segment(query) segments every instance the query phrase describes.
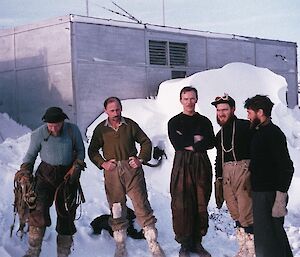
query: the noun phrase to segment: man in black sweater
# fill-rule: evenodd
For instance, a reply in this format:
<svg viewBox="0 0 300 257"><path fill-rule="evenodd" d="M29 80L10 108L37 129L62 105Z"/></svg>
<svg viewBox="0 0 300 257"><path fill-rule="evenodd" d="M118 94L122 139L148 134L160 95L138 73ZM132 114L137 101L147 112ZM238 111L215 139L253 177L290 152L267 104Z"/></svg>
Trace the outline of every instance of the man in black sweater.
<svg viewBox="0 0 300 257"><path fill-rule="evenodd" d="M248 116L252 128L255 132L251 144L251 158L250 167L253 204L254 228L254 237L256 257L291 257L293 256L284 227L284 217L287 213L286 205L288 197L287 192L290 186L294 170L293 163L290 158L287 146L286 137L279 127L273 124L271 120L271 112L274 105L267 96L257 95L247 99L244 106L247 110Z"/></svg>
<svg viewBox="0 0 300 257"><path fill-rule="evenodd" d="M216 113L217 121L221 128L216 137L216 145L217 151L215 171L216 177L215 188L219 187L223 190L226 203L231 216L236 223L236 236L239 246L238 252L234 257L251 257L255 256L253 233L253 216L251 191L249 165L250 161L250 146L252 135L250 128L250 121L239 119L235 116L235 100L227 94L223 96L218 96L211 104L216 107ZM215 190L216 195L217 207L221 208L223 201L218 202L218 190Z"/></svg>
<svg viewBox="0 0 300 257"><path fill-rule="evenodd" d="M176 241L181 244L179 257L189 257L191 252L195 252L202 257L212 257L202 246L202 237L206 235L208 227L208 217L207 206L211 195L212 181L212 169L210 161L207 154L207 150L214 147L215 139L212 125L209 119L195 111L195 106L198 99L197 90L192 87L184 87L180 93L180 101L183 107L183 111L169 120L168 125L168 132L169 138L175 150L175 154L172 171L170 188L172 201L171 202L173 225Z"/></svg>

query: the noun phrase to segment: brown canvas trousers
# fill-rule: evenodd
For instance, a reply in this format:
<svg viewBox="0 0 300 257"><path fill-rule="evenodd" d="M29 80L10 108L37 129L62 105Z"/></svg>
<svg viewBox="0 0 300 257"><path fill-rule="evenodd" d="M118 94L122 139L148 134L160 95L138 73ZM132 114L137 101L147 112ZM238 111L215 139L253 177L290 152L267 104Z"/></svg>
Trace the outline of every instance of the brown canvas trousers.
<svg viewBox="0 0 300 257"><path fill-rule="evenodd" d="M171 177L170 191L171 193L171 203L173 226L176 241L182 244L199 243L202 237L207 233L208 225L208 217L207 206L211 195L212 187L212 166L206 153L201 153L189 151L176 151L173 166Z"/></svg>
<svg viewBox="0 0 300 257"><path fill-rule="evenodd" d="M122 211L121 217L115 218L110 217L109 222L111 226L113 231L124 229L127 229L128 225L128 221L126 218L127 207L126 206L126 194L131 199L138 224L143 228L145 226L154 224L157 221L153 214L153 211L148 200L148 197L145 179L143 170L141 167L136 169L130 167L127 160L125 161L117 161L117 167L113 170L109 171L105 170L104 173L106 194L109 205L111 210L114 203L120 203Z"/></svg>
<svg viewBox="0 0 300 257"><path fill-rule="evenodd" d="M226 202L229 211L234 221L239 221L243 227L247 227L253 224L253 213L252 206L251 187L249 166L250 160L243 160L239 161L235 161L229 162L224 163L223 168L223 182L224 198Z"/></svg>
<svg viewBox="0 0 300 257"><path fill-rule="evenodd" d="M29 219L29 225L37 227L45 227L51 225L50 208L53 204L56 188L64 181L64 176L70 167L64 166L53 166L48 164L42 161L37 170L36 175L36 181L35 190L37 197L36 208L30 212ZM75 224L74 226L75 213L67 217L61 217L57 215L56 231L62 235L73 235L76 231ZM64 201L63 195L57 195L58 201Z"/></svg>

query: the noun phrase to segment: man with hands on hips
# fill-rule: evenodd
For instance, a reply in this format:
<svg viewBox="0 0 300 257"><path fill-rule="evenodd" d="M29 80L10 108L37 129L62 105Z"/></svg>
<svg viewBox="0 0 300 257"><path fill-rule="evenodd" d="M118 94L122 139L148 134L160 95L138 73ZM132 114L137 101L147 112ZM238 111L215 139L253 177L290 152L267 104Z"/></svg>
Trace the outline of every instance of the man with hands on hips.
<svg viewBox="0 0 300 257"><path fill-rule="evenodd" d="M107 198L112 214L108 222L112 228L114 238L116 242L115 257L124 257L128 256L125 243L127 235L128 220L126 218L127 211L126 200L126 194L131 199L137 219L138 224L143 228L144 235L148 243L150 251L153 257L165 257L164 253L157 241L157 230L155 226L156 220L149 202L144 174L142 167L142 163L151 160L152 143L148 137L135 121L121 115L122 107L120 99L116 97L108 97L104 103L104 108L105 112L109 117L100 123L94 130L90 145L88 149L88 154L92 162L100 169L104 169L105 189ZM138 152L135 145L137 142L140 146L140 151ZM101 148L102 154L98 153Z"/></svg>

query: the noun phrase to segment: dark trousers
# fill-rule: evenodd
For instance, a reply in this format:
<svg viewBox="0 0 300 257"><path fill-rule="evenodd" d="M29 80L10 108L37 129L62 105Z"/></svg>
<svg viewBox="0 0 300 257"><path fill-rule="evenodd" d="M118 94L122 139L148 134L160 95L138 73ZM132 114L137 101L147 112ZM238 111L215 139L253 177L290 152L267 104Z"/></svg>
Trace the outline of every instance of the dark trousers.
<svg viewBox="0 0 300 257"><path fill-rule="evenodd" d="M172 211L173 227L175 234L175 240L179 243L189 246L201 242L202 237L207 233L208 225L208 217L207 206L211 195L212 185L212 168L210 162L206 153L197 153L189 151L177 151L175 155L171 177L170 189L171 195L171 207Z"/></svg>
<svg viewBox="0 0 300 257"><path fill-rule="evenodd" d="M51 225L50 208L53 203L56 189L63 181L65 175L69 168L65 166L52 166L44 162L42 162L39 166L36 173L36 181L35 190L37 197L36 208L30 212L29 219L29 225L37 227L45 227ZM76 231L75 224L74 226L75 212L69 216L63 216L57 215L56 231L62 235L73 235ZM58 194L56 200L62 202L64 201L64 195Z"/></svg>
<svg viewBox="0 0 300 257"><path fill-rule="evenodd" d="M253 206L254 228L254 238L256 257L291 257L293 256L286 233L283 226L284 224L284 217L280 218L276 218L272 217L272 209L275 199L276 193L274 190L269 192L252 192Z"/></svg>

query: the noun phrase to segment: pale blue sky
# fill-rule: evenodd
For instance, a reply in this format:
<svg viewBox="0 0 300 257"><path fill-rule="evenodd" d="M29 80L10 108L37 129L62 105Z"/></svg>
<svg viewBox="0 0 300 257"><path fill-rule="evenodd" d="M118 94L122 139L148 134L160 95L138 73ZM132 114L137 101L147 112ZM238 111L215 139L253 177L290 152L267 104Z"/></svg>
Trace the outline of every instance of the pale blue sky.
<svg viewBox="0 0 300 257"><path fill-rule="evenodd" d="M163 24L163 4L164 2L165 24L170 26L224 33L226 33L295 42L300 45L300 0L294 0L214 0L116 0L114 1L144 23ZM0 28L5 28L15 26L21 24L25 24L71 13L81 15L86 15L87 11L86 5L88 2L89 16L107 18L122 20L123 17L112 13L102 8L103 6L112 10L121 11L109 0L0 0ZM298 63L300 59L298 50Z"/></svg>

